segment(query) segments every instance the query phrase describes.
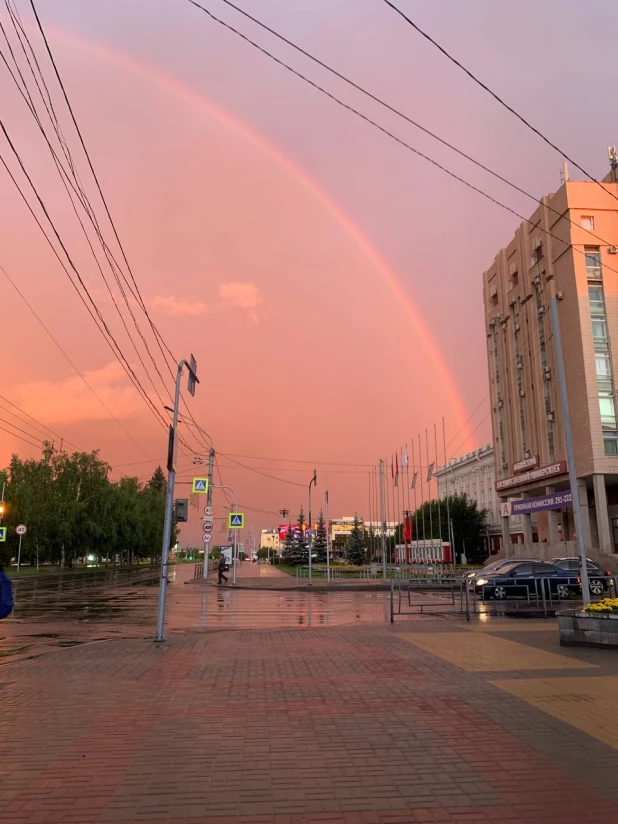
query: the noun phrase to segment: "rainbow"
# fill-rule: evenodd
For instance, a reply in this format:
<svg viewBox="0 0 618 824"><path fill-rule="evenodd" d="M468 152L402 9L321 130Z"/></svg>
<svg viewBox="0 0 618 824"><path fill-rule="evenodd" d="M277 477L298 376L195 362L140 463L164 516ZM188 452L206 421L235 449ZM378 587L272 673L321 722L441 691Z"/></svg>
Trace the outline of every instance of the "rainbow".
<svg viewBox="0 0 618 824"><path fill-rule="evenodd" d="M318 186L300 167L296 165L272 143L243 123L237 120L228 112L216 106L211 100L165 75L146 64L139 63L102 45L57 28L49 29L52 39L83 50L136 75L161 89L182 99L191 105L202 108L210 116L261 151L290 176L324 208L355 243L381 277L416 330L436 371L438 377L445 387L463 436L466 440L465 446L472 441L472 435L462 399L455 381L440 350L409 296L377 250L358 227L328 193Z"/></svg>

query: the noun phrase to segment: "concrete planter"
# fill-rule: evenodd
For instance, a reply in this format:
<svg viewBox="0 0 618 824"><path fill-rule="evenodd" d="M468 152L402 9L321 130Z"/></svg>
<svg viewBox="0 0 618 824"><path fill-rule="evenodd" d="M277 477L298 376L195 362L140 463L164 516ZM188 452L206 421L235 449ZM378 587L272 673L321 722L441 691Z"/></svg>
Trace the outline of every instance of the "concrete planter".
<svg viewBox="0 0 618 824"><path fill-rule="evenodd" d="M593 614L571 611L558 614L560 641L561 646L610 647L618 648L618 615L605 615Z"/></svg>

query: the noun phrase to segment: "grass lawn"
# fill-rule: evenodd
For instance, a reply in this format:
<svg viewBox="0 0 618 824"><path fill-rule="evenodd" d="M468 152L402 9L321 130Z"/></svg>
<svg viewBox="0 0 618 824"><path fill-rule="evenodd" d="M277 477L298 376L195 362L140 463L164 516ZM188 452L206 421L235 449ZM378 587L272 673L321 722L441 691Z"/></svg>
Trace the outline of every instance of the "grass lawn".
<svg viewBox="0 0 618 824"><path fill-rule="evenodd" d="M10 578L21 578L38 576L57 575L76 575L99 571L114 570L135 569L150 566L145 562L140 564L124 565L113 565L111 564L106 567L104 564L95 566L76 566L70 569L63 570L57 565L41 565L39 569L33 567L23 565L18 573L16 565L6 566L5 569Z"/></svg>

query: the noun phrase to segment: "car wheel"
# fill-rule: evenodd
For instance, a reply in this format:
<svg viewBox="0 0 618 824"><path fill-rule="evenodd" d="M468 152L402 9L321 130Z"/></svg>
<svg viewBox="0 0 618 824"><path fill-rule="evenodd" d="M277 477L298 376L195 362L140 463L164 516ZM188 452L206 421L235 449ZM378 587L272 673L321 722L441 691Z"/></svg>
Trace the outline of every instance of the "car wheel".
<svg viewBox="0 0 618 824"><path fill-rule="evenodd" d="M571 592L569 586L565 584L561 584L557 586L557 592L559 599L564 600L570 598Z"/></svg>
<svg viewBox="0 0 618 824"><path fill-rule="evenodd" d="M495 599L502 600L506 598L507 596L506 588L502 586L495 586L493 592L493 596Z"/></svg>
<svg viewBox="0 0 618 824"><path fill-rule="evenodd" d="M589 588L591 593L598 596L603 594L604 590L604 585L602 580L597 579L593 579L589 581Z"/></svg>

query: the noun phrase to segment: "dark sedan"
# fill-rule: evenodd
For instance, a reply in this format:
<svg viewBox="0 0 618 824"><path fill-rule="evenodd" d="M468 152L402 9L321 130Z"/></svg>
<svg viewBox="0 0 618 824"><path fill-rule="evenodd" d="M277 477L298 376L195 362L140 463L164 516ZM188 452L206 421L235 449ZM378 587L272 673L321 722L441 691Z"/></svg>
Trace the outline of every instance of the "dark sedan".
<svg viewBox="0 0 618 824"><path fill-rule="evenodd" d="M609 591L613 584L612 574L610 570L603 569L600 565L587 558L587 565L590 593L596 596L600 596ZM555 567L568 572L576 576L580 576L580 559L576 557L553 558L551 562Z"/></svg>
<svg viewBox="0 0 618 824"><path fill-rule="evenodd" d="M541 594L543 585L546 591L561 599L567 599L573 594L579 594L581 590L581 582L578 574L560 569L553 564L533 563L514 563L497 571L478 578L475 583L476 591L485 598L492 598L502 600L511 597L536 597L537 592Z"/></svg>

